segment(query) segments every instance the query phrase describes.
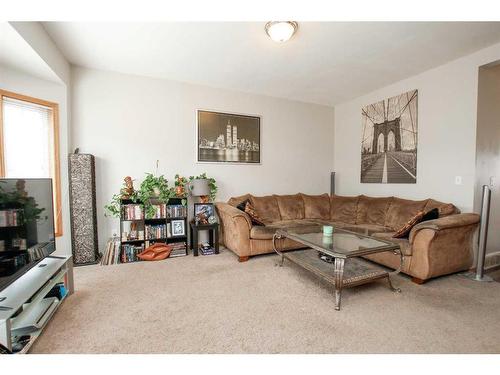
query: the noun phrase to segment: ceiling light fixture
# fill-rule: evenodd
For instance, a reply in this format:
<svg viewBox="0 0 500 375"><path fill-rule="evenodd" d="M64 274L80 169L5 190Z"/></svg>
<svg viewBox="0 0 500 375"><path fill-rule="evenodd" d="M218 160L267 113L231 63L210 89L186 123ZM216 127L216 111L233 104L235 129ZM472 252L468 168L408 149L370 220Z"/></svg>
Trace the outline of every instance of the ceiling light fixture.
<svg viewBox="0 0 500 375"><path fill-rule="evenodd" d="M267 34L273 41L281 43L287 41L294 35L298 28L298 23L294 21L270 21L265 26L265 30Z"/></svg>

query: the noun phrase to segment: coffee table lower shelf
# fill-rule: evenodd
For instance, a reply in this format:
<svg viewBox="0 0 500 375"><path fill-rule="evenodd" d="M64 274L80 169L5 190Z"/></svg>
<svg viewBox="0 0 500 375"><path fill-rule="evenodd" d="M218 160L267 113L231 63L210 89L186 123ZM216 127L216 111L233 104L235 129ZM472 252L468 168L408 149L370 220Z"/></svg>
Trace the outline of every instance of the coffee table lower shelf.
<svg viewBox="0 0 500 375"><path fill-rule="evenodd" d="M389 273L381 268L366 260L359 258L351 258L345 261L343 277L343 287L350 287L364 284L368 281L373 281L387 277ZM304 250L290 251L283 254L284 258L287 259L327 281L335 285L334 264L323 261L319 257L317 251L309 248Z"/></svg>
<svg viewBox="0 0 500 375"><path fill-rule="evenodd" d="M396 292L401 292L400 288L394 288L390 279L391 272L384 269L369 261L356 257L346 259L336 258L334 263L329 263L322 260L318 255L318 251L309 248L309 249L282 252L282 260L286 259L311 272L317 276L332 284L335 288L335 295L336 299L335 306L335 310L340 310L340 295L342 288L347 288L365 284L381 279L387 278L390 289ZM283 264L281 261L279 265Z"/></svg>

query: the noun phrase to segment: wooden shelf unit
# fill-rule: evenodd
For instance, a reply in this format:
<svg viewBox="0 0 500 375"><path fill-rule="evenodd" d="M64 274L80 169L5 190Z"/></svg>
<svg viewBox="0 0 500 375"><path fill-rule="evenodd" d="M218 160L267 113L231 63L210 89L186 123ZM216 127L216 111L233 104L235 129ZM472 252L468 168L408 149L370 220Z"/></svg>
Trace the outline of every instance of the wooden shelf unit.
<svg viewBox="0 0 500 375"><path fill-rule="evenodd" d="M127 263L141 261L140 259L135 260L123 261L125 248L126 245L134 245L144 249L153 244L158 242L172 244L181 242L185 242L185 253L172 255L172 257L187 255L189 243L188 233L187 210L187 197L175 197L170 199L165 203L158 201L153 201L153 205L160 204L166 204L166 208L173 206L182 205L186 207L186 215L182 216L168 217L166 209L165 217L157 218L145 218L144 206L140 202L129 200L122 200L120 214L120 252L119 263ZM184 226L185 234L181 236L167 236L167 228L173 220L184 220ZM123 208L128 205L141 205L142 218L124 219L124 212ZM146 226L165 225L165 234L160 237L150 238L146 238ZM132 226L133 223L136 228L138 236L140 231L142 231L140 238L132 238L124 237L124 224ZM184 200L185 204L181 204Z"/></svg>

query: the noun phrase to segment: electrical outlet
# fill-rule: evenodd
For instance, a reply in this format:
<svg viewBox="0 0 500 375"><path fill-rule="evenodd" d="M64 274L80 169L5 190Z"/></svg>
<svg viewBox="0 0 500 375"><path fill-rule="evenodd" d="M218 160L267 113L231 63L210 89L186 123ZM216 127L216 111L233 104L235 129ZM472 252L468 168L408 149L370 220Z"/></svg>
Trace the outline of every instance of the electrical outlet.
<svg viewBox="0 0 500 375"><path fill-rule="evenodd" d="M462 176L455 176L455 185L462 185Z"/></svg>

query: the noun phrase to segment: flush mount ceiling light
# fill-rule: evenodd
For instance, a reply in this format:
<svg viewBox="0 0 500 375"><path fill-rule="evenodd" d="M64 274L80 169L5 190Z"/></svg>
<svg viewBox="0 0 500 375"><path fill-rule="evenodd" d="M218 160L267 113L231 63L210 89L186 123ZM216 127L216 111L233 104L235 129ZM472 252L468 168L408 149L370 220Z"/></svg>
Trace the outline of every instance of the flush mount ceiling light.
<svg viewBox="0 0 500 375"><path fill-rule="evenodd" d="M270 21L265 26L265 30L267 34L273 41L281 43L287 41L294 35L298 28L298 23L294 21Z"/></svg>

